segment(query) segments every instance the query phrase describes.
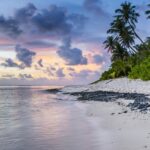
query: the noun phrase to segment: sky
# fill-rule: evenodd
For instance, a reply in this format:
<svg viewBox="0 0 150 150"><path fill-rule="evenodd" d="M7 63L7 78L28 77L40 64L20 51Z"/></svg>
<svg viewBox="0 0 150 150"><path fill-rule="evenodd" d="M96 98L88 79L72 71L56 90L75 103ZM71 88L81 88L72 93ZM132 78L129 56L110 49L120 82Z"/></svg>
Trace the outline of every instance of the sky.
<svg viewBox="0 0 150 150"><path fill-rule="evenodd" d="M113 19L115 9L117 9L124 0L75 0L77 1L69 0L15 0L1 0L0 11L0 85L61 85L84 84L90 83L98 79L103 71L107 70L110 65L110 55L104 47L103 42L107 36L106 32L109 27L109 25ZM146 20L146 17L144 13L147 8L148 0L130 0L133 4L137 6L137 11L141 14L137 27L137 32L144 40L150 33L150 20Z"/></svg>

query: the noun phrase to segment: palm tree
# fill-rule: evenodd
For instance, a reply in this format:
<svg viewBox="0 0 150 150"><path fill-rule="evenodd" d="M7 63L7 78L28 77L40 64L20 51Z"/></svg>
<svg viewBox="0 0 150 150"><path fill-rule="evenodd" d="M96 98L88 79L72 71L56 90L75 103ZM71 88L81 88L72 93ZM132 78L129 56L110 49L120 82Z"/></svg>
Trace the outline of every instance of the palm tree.
<svg viewBox="0 0 150 150"><path fill-rule="evenodd" d="M122 61L126 60L127 57L128 59L129 55L126 49L121 46L117 41L116 43L114 51L113 49L113 54L111 59L113 63L114 62L117 60L124 60Z"/></svg>
<svg viewBox="0 0 150 150"><path fill-rule="evenodd" d="M106 40L104 42L105 48L108 49L108 52L112 52L115 48L115 41L113 37L112 36L108 36Z"/></svg>
<svg viewBox="0 0 150 150"><path fill-rule="evenodd" d="M130 27L128 26L126 27L124 27L119 34L121 35L118 35L122 38L119 38L119 41L123 47L127 47L125 48L129 49L129 52L134 53L137 51L131 46L134 44L135 44L135 39L134 41L135 37L134 34Z"/></svg>
<svg viewBox="0 0 150 150"><path fill-rule="evenodd" d="M142 42L140 43L144 43L143 41L136 32L135 30L136 26L136 24L138 21L138 17L140 16L139 13L136 12L136 6L133 5L129 2L125 2L121 4L121 8L116 10L117 11L115 11L117 15L114 17L120 18L118 19L123 20L124 23L129 25L131 28L136 37Z"/></svg>
<svg viewBox="0 0 150 150"><path fill-rule="evenodd" d="M119 42L121 45L123 47L127 49L129 49L130 54L131 53L135 53L136 52L132 46L135 42L134 40L135 38L134 34L130 26L126 26L124 21L122 20L118 17L119 18L117 18L111 23L111 27L107 32L107 33L112 34L115 36L115 40Z"/></svg>
<svg viewBox="0 0 150 150"><path fill-rule="evenodd" d="M118 33L122 31L121 30L125 27L125 23L121 20L118 18L117 18L109 25L111 26L110 29L106 32L109 34L115 34L117 36Z"/></svg>
<svg viewBox="0 0 150 150"><path fill-rule="evenodd" d="M144 12L146 13L148 19L150 19L150 10L148 10ZM148 7L150 7L150 4L148 4ZM150 8L149 9L150 9Z"/></svg>

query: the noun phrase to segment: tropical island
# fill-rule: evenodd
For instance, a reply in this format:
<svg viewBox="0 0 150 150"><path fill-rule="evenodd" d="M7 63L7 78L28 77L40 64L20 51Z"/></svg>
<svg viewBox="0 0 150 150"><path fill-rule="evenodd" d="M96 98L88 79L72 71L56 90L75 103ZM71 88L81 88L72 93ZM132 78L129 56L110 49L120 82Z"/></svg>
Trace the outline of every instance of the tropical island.
<svg viewBox="0 0 150 150"><path fill-rule="evenodd" d="M112 55L111 58L112 63L109 69L103 73L100 79L100 80L115 79L113 78L123 77L127 77L131 79L135 79L150 80L150 37L149 37L144 41L138 34L136 28L136 24L138 23L138 19L140 15L136 10L136 6L132 5L133 4L129 2L125 2L121 4L120 8L115 10L115 14L114 19L110 25L110 29L107 32L108 36L106 40L104 41L105 47ZM145 13L145 17L147 17L147 19L150 19L150 5L148 5L148 9Z"/></svg>
<svg viewBox="0 0 150 150"><path fill-rule="evenodd" d="M78 100L82 100L106 102L115 102L121 99L121 102L123 99L123 104L119 102L118 104L125 106L131 110L143 112L148 112L150 109L150 49L150 36L145 41L139 36L137 32L136 25L138 23L138 19L140 15L136 10L136 6L132 5L133 4L129 2L125 2L120 5L120 8L115 10L114 19L110 25L110 27L107 32L108 36L104 43L106 50L111 53L111 65L108 70L102 73L100 79L88 85L72 86L67 86L61 89L47 90L50 92L61 92L64 94L70 94L78 97ZM148 6L149 9L145 12L147 19L150 19L150 3Z"/></svg>
<svg viewBox="0 0 150 150"><path fill-rule="evenodd" d="M29 0L25 1L13 0L6 0L1 2L0 29L0 150L141 150L150 149L150 36L150 31L147 29L150 24L150 5L145 4L146 0L136 1L138 0L120 0L116 1L108 0L78 0L74 1L66 0Z"/></svg>

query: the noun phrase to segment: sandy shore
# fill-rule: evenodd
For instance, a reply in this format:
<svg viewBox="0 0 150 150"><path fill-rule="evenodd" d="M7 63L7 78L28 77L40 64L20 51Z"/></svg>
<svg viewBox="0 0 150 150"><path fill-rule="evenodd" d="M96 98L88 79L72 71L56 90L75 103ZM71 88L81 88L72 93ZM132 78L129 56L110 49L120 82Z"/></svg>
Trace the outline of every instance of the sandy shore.
<svg viewBox="0 0 150 150"><path fill-rule="evenodd" d="M102 150L137 150L150 149L150 82L143 81L139 80L130 80L126 78L119 78L121 79L109 80L100 82L96 84L85 86L70 86L66 87L61 90L62 93L68 93L77 96L81 100L86 100L86 105L87 105L85 113L88 118L92 119L95 123L99 137L101 142Z"/></svg>
<svg viewBox="0 0 150 150"><path fill-rule="evenodd" d="M90 118L94 120L95 120L99 136L101 143L102 150L139 150L150 149L150 115L149 113L145 114L139 112L135 112L131 111L126 107L122 106L122 107L117 104L113 102L108 103L104 102L88 102L86 111L86 115ZM128 114L123 112L128 111Z"/></svg>
<svg viewBox="0 0 150 150"><path fill-rule="evenodd" d="M76 92L89 91L87 92L94 91L109 91L125 93L135 93L150 94L150 81L133 80L131 80L127 78L117 78L119 79L114 79L110 80L102 81L95 84L82 86L68 86L62 89L63 92Z"/></svg>

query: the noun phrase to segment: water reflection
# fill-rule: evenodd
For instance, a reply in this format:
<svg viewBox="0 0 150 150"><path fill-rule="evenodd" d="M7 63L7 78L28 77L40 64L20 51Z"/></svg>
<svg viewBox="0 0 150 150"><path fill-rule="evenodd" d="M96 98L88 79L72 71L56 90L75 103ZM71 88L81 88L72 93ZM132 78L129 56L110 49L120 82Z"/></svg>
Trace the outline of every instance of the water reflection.
<svg viewBox="0 0 150 150"><path fill-rule="evenodd" d="M79 102L73 101L66 101L66 99L71 99L71 97L67 97L62 95L54 95L44 92L40 89L29 87L31 88L16 88L8 89L10 88L0 90L0 144L1 150L78 150L91 150L91 149L95 150L99 149L97 140L95 136L92 131L93 130L89 123L85 118L82 112L77 108L75 104ZM61 98L65 100L57 100Z"/></svg>

